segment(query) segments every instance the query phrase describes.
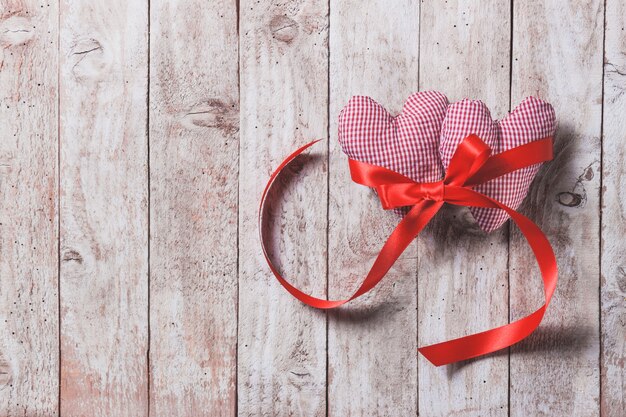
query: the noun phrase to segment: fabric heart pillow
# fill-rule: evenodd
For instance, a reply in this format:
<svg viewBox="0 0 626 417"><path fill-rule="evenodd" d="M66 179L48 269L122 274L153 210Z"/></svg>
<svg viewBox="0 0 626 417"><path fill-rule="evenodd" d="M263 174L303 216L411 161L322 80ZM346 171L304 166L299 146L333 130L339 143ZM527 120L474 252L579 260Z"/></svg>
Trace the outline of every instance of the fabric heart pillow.
<svg viewBox="0 0 626 417"><path fill-rule="evenodd" d="M400 173L418 182L432 182L441 180L458 145L470 134L478 135L496 154L533 141L553 136L556 128L555 112L550 104L535 97L528 97L503 119L494 121L487 106L481 101L467 99L451 104L443 93L433 91L413 93L406 101L400 114L392 116L380 105L370 97L354 96L342 110L339 116L339 140L342 150L352 159L387 168ZM516 171L475 187L476 190L516 210L527 194L531 183L542 164L538 164ZM497 229L509 218L503 210L470 207L472 214L482 229L487 232Z"/></svg>

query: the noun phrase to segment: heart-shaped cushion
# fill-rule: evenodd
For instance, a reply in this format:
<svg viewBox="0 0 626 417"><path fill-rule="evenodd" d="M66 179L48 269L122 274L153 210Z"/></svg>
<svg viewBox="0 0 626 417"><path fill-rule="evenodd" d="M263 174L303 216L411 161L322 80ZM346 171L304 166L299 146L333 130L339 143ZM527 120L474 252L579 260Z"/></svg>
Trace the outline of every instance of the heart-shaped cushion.
<svg viewBox="0 0 626 417"><path fill-rule="evenodd" d="M432 91L414 93L405 102L401 113L394 117L384 108L371 98L363 96L353 96L339 114L339 142L343 151L349 158L376 165L385 167L419 182L430 182L439 180L443 175L439 147L441 128L448 104L448 99L441 93Z"/></svg>
<svg viewBox="0 0 626 417"><path fill-rule="evenodd" d="M476 134L491 148L494 155L530 142L553 136L556 128L556 121L554 109L550 104L535 97L527 97L511 113L499 121L492 120L490 111L482 101L467 99L451 104L444 119L441 131L440 151L443 165L446 170L458 144L470 134ZM523 168L475 187L475 190L488 196L516 210L527 194L531 183L542 164L536 164L529 167ZM471 207L470 210L480 227L486 232L490 232L500 227L509 217L503 210Z"/></svg>
<svg viewBox="0 0 626 417"><path fill-rule="evenodd" d="M493 121L487 107L481 101L465 100L450 105L445 95L435 91L413 93L407 100L400 114L394 117L370 97L354 96L339 114L339 140L342 150L352 159L388 168L419 182L432 182L442 179L457 146L468 134L476 134L486 142L495 154L529 142L554 135L556 123L552 105L534 97L527 98L506 117L500 121ZM520 205L541 164L537 164L514 172L476 187L476 190L515 209ZM509 217L503 211L495 209L471 208L472 213L481 228L488 232L499 228Z"/></svg>

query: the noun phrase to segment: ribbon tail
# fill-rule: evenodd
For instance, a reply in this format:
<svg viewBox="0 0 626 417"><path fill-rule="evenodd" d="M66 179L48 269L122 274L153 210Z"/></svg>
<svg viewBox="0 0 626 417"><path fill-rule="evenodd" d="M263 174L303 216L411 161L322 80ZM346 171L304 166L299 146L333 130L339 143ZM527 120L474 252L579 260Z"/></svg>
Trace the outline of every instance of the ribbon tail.
<svg viewBox="0 0 626 417"><path fill-rule="evenodd" d="M417 350L427 358L430 362L436 366L440 366L477 357L509 347L530 335L539 325L548 305L545 305L530 315L509 324L471 335L423 347Z"/></svg>
<svg viewBox="0 0 626 417"><path fill-rule="evenodd" d="M512 209L488 197L470 189L459 187L451 187L447 190L446 201L452 204L490 208L499 208L506 211L519 227L529 244L538 262L544 286L545 304L533 313L514 322L479 333L423 347L418 350L434 365L439 366L484 355L510 346L522 340L532 333L539 325L549 304L556 287L558 274L555 255L548 240L538 226L529 219Z"/></svg>

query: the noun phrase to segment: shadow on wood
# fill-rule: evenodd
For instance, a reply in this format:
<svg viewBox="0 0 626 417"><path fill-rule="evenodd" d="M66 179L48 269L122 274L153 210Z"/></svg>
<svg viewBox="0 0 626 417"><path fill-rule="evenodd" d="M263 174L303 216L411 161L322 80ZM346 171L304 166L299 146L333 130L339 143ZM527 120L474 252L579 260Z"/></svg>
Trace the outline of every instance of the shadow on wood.
<svg viewBox="0 0 626 417"><path fill-rule="evenodd" d="M383 299L380 299L380 301L372 305L352 305L348 304L337 309L328 311L329 319L349 325L363 325L366 321L380 320L383 316L391 322L391 316L405 310L406 306L387 302Z"/></svg>
<svg viewBox="0 0 626 417"><path fill-rule="evenodd" d="M565 168L566 164L572 160L575 151L574 147L575 143L571 138L576 135L572 126L568 124L558 125L553 144L554 155L553 160L543 164L538 173L536 178L531 184L528 195L524 200L519 211L523 211L531 214L533 218L538 218L538 224L542 218L547 217L550 213L544 213L545 209L551 206L552 201L546 201L545 197L550 194L550 190L557 188L563 181L564 177L568 174ZM556 193L556 202L567 207L573 207L581 205L586 201L586 195L578 191L576 184L572 190L561 191Z"/></svg>

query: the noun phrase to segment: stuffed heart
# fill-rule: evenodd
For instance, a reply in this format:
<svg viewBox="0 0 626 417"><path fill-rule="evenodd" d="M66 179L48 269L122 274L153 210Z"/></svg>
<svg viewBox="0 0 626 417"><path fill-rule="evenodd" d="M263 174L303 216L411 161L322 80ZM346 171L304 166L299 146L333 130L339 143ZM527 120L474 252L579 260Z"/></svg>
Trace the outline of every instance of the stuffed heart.
<svg viewBox="0 0 626 417"><path fill-rule="evenodd" d="M388 168L419 182L432 182L441 179L444 173L439 152L441 128L448 105L447 97L440 92L429 91L415 93L408 98L401 113L393 117L384 108L371 98L363 96L353 96L339 114L339 140L342 150L352 159Z"/></svg>
<svg viewBox="0 0 626 417"><path fill-rule="evenodd" d="M524 100L508 115L499 121L493 121L486 105L482 101L466 99L452 104L448 107L441 131L440 152L443 165L446 170L458 145L470 134L476 134L491 148L494 155L530 142L553 136L556 128L556 122L554 110L550 104L535 97L529 97ZM475 187L475 190L492 198L516 210L527 195L531 183L542 164L536 164L518 170ZM486 232L490 232L500 227L510 217L503 211L498 209L470 207L470 210L480 227Z"/></svg>
<svg viewBox="0 0 626 417"><path fill-rule="evenodd" d="M416 93L409 97L399 115L393 117L381 106L369 97L354 96L339 114L339 143L349 158L391 169L419 182L432 182L442 179L454 152L461 141L472 133L477 135L490 146L494 154L540 139L553 135L556 125L554 111L550 104L533 97L525 99L517 108L501 121L493 121L487 107L481 101L465 100L449 105L446 96L438 92L429 91ZM511 173L476 187L476 190L515 209L520 205L541 164L537 164ZM472 213L481 228L487 232L497 229L508 219L508 214L498 209L471 208Z"/></svg>

